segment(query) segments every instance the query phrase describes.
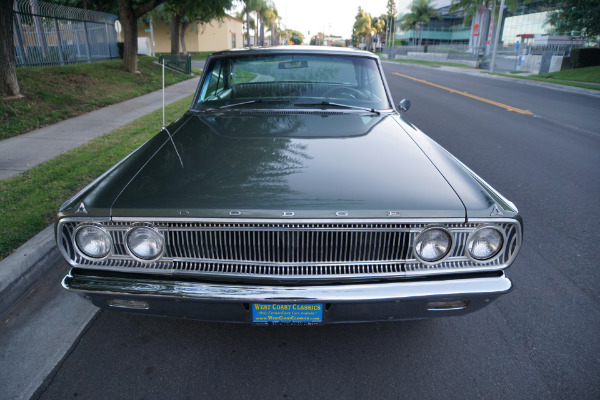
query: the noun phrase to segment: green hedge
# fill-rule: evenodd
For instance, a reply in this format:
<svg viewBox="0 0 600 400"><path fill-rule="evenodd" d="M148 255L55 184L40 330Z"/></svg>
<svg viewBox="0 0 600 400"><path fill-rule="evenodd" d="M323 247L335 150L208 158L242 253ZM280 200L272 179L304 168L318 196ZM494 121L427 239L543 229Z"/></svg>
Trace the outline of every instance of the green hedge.
<svg viewBox="0 0 600 400"><path fill-rule="evenodd" d="M571 61L574 68L581 68L600 65L600 48L588 47L581 47L579 48L573 48L571 51Z"/></svg>

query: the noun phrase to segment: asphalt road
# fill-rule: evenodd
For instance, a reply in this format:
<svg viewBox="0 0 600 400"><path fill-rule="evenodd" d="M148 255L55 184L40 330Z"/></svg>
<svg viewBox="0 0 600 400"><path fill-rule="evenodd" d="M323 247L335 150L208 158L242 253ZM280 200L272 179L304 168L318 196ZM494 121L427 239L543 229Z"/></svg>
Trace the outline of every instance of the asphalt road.
<svg viewBox="0 0 600 400"><path fill-rule="evenodd" d="M34 398L49 399L198 399L316 398L499 399L600 399L600 313L599 308L600 258L598 253L600 210L600 98L500 80L403 65L384 64L394 99L410 98L413 104L406 117L463 161L517 205L525 221L524 248L508 272L516 289L479 312L462 317L411 322L315 327L255 327L133 316L117 313L99 312Z"/></svg>

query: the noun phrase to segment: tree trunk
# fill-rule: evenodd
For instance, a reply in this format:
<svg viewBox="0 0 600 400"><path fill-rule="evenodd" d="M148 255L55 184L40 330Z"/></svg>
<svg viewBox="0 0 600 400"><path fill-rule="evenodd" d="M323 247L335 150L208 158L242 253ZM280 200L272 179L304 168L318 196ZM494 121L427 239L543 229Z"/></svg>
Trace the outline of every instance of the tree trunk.
<svg viewBox="0 0 600 400"><path fill-rule="evenodd" d="M0 1L0 96L20 96L19 91L19 87L15 69L15 52L13 38L13 1Z"/></svg>
<svg viewBox="0 0 600 400"><path fill-rule="evenodd" d="M180 39L182 52L183 54L187 54L187 52L185 42L185 32L187 28L190 24L189 22L182 22L180 29Z"/></svg>
<svg viewBox="0 0 600 400"><path fill-rule="evenodd" d="M124 38L123 64L126 71L133 73L137 73L137 19L130 0L119 0L119 14L123 30Z"/></svg>
<svg viewBox="0 0 600 400"><path fill-rule="evenodd" d="M261 46L264 46L264 35L265 31L264 22L262 19L262 15L260 18L261 22L260 34L260 38Z"/></svg>
<svg viewBox="0 0 600 400"><path fill-rule="evenodd" d="M254 45L257 46L258 46L258 30L260 22L258 16L257 14L255 30L254 31Z"/></svg>
<svg viewBox="0 0 600 400"><path fill-rule="evenodd" d="M246 33L247 43L247 47L250 47L250 36L249 32L250 27L249 12L246 8Z"/></svg>
<svg viewBox="0 0 600 400"><path fill-rule="evenodd" d="M171 16L170 32L171 34L171 54L179 54L179 46L180 34L179 36L180 22L179 17L172 13Z"/></svg>

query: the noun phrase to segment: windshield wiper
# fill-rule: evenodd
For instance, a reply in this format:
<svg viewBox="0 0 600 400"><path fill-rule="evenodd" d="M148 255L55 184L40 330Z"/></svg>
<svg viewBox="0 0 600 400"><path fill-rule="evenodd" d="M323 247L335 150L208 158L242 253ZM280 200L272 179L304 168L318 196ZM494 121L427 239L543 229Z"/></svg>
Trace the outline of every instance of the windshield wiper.
<svg viewBox="0 0 600 400"><path fill-rule="evenodd" d="M229 104L217 107L216 109L222 109L245 105L249 104L268 103L289 103L289 100L273 99L256 99L254 100L246 101L237 103Z"/></svg>
<svg viewBox="0 0 600 400"><path fill-rule="evenodd" d="M305 103L294 103L295 106L330 106L350 109L361 110L366 111L380 115L381 113L373 108L369 108L349 105L346 104L334 103L326 101L321 101L323 102Z"/></svg>

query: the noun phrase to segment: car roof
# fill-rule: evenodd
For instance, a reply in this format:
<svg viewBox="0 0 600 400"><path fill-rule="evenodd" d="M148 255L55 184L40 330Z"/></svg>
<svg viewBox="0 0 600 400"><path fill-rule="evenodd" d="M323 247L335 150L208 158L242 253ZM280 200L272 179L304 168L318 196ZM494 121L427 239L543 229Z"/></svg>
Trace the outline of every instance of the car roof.
<svg viewBox="0 0 600 400"><path fill-rule="evenodd" d="M325 55L340 55L366 57L378 59L378 56L372 53L367 51L348 48L328 46L289 45L289 46L258 47L227 50L213 53L210 57L244 56L266 55L281 54L302 54Z"/></svg>

